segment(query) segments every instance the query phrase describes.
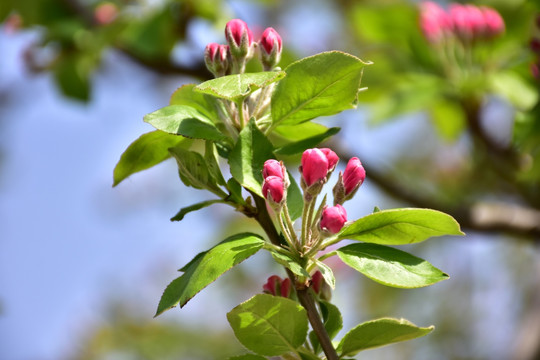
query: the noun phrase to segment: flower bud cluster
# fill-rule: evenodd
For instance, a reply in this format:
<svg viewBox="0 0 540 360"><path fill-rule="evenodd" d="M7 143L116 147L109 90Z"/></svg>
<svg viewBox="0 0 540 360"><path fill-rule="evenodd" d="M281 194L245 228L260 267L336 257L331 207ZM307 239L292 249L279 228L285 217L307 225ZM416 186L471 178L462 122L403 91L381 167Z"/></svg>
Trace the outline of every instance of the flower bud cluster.
<svg viewBox="0 0 540 360"><path fill-rule="evenodd" d="M503 33L505 29L504 21L499 13L492 8L483 6L479 7L471 4L464 4L452 3L446 11L436 3L431 1L426 1L421 4L420 9L420 27L426 39L431 43L439 43L449 38L455 38L461 42L467 44L491 39Z"/></svg>
<svg viewBox="0 0 540 360"><path fill-rule="evenodd" d="M531 73L536 80L540 81L540 36L533 36L529 44L530 49L535 57L533 61L530 66ZM535 26L536 24L536 32L540 34L540 14L536 16Z"/></svg>
<svg viewBox="0 0 540 360"><path fill-rule="evenodd" d="M205 51L205 62L208 69L213 73L215 77L220 77L229 74L244 73L246 62L253 57L256 48L260 48L259 57L265 71L273 70L280 61L282 50L282 40L279 34L272 28L268 28L264 31L260 40L258 43L254 42L253 34L246 23L242 20L238 19L233 19L226 24L225 31L225 37L228 45L221 45L213 43L207 45Z"/></svg>
<svg viewBox="0 0 540 360"><path fill-rule="evenodd" d="M291 280L289 278L281 279L278 275L273 275L268 278L266 283L263 286L263 292L269 294L276 296L281 296L286 298L290 298L292 294L291 284Z"/></svg>

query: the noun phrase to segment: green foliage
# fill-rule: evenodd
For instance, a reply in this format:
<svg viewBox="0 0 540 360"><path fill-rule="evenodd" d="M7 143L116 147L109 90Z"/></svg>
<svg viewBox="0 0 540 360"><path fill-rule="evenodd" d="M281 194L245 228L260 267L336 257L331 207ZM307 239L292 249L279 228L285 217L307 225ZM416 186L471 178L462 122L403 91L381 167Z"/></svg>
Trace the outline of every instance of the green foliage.
<svg viewBox="0 0 540 360"><path fill-rule="evenodd" d="M236 102L243 99L255 91L282 79L286 75L281 70L280 72L269 72L249 73L229 75L207 81L195 87L195 90L200 92L220 98Z"/></svg>
<svg viewBox="0 0 540 360"><path fill-rule="evenodd" d="M178 304L182 307L195 295L227 271L252 255L262 248L264 241L257 235L248 233L244 233L229 237L209 250L198 254L186 265L180 270L185 273L176 279L167 286L162 296L157 309L155 317Z"/></svg>
<svg viewBox="0 0 540 360"><path fill-rule="evenodd" d="M326 330L331 340L334 339L343 326L343 319L341 314L338 308L334 305L329 302L324 301L320 301L319 304L322 316L323 323ZM322 350L318 339L314 331L309 332L309 338L312 345L316 354L320 353Z"/></svg>
<svg viewBox="0 0 540 360"><path fill-rule="evenodd" d="M344 263L374 280L388 286L403 288L414 288L428 286L448 278L448 275L433 266L428 262L403 251L389 247L381 245L365 243L347 245L337 250L337 254Z"/></svg>
<svg viewBox="0 0 540 360"><path fill-rule="evenodd" d="M374 348L397 342L409 340L426 335L432 331L435 327L418 327L407 320L401 319L383 318L381 319L365 322L357 326L348 332L341 341L337 347L341 357L354 355L360 351Z"/></svg>
<svg viewBox="0 0 540 360"><path fill-rule="evenodd" d="M351 55L335 51L323 53L302 59L288 66L285 70L287 76L279 82L272 98L272 117L273 125L295 125L322 116L332 115L355 107L362 74L364 66L369 64Z"/></svg>
<svg viewBox="0 0 540 360"><path fill-rule="evenodd" d="M149 123L157 129L171 134L180 135L190 138L194 138L215 141L223 141L228 138L218 130L212 121L193 107L185 105L169 105L145 116L144 121Z"/></svg>
<svg viewBox="0 0 540 360"><path fill-rule="evenodd" d="M308 321L305 309L294 301L284 298L263 294L259 294L236 307L227 314L228 320L240 342L248 349L258 354L268 356L275 356L290 352L296 352L297 348L303 344L307 335ZM261 341L261 334L264 334L264 341Z"/></svg>
<svg viewBox="0 0 540 360"><path fill-rule="evenodd" d="M380 211L361 218L346 226L336 235L337 239L348 239L386 245L402 245L420 242L434 236L451 235L465 235L461 231L457 222L450 216L446 214L435 210L425 209L411 209L396 209Z"/></svg>
<svg viewBox="0 0 540 360"><path fill-rule="evenodd" d="M250 354L244 354L246 355L236 356L232 357L227 360L266 360L266 358L258 355Z"/></svg>
<svg viewBox="0 0 540 360"><path fill-rule="evenodd" d="M126 178L135 173L152 167L167 159L171 156L168 149L172 147L179 147L188 148L191 144L190 140L180 136L171 135L161 131L154 131L142 135L129 146L122 155L114 170L113 178L114 178L113 186L117 185Z"/></svg>
<svg viewBox="0 0 540 360"><path fill-rule="evenodd" d="M225 203L224 201L220 200L210 200L206 201L203 201L181 209L175 216L171 218L171 221L181 221L188 213L199 210L214 204L217 203Z"/></svg>
<svg viewBox="0 0 540 360"><path fill-rule="evenodd" d="M232 176L244 187L262 197L261 187L262 189L262 170L264 162L273 157L273 146L258 128L253 118L240 133L239 138L235 146L232 150L228 159Z"/></svg>

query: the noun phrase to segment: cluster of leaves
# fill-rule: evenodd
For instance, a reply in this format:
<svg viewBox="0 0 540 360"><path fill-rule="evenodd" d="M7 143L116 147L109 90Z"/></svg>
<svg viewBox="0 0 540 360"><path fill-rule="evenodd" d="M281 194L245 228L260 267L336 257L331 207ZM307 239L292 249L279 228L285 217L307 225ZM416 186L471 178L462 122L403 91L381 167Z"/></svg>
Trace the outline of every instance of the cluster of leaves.
<svg viewBox="0 0 540 360"><path fill-rule="evenodd" d="M158 130L143 135L129 146L114 170L114 185L136 172L152 167L171 156L176 159L180 178L185 185L212 192L217 198L182 208L172 220L181 220L188 213L216 203L223 203L261 222L260 213L267 211L261 192L263 162L270 158L299 154L339 131L311 122L314 118L338 113L356 106L363 69L366 63L351 55L334 51L302 59L279 71L228 75L196 85L184 85L172 95L170 105L145 116L145 120ZM429 209L400 209L381 211L377 209L374 213L346 225L342 230L325 241L325 247L347 239L363 242L348 245L317 259L303 258L286 250L279 238L264 239L254 233L242 233L229 237L205 252L199 254L179 271L184 272L166 288L159 304L156 316L177 305L184 306L192 297L227 271L262 249L269 251L275 260L286 267L297 284L309 284L309 270L314 263L321 271L326 282L333 288L335 281L331 268L321 261L328 256L337 255L348 265L376 281L388 286L403 288L413 288L430 285L447 278L446 274L425 261L388 245L401 245L419 242L433 236L462 234L457 223L448 215ZM258 355L248 354L234 359L255 359L292 353L303 359L318 359L322 348L317 334L313 332L308 336L308 310L291 299L260 294L234 308L227 317L237 337L244 346ZM340 357L351 356L362 350L423 336L434 329L418 327L408 321L384 318L360 324L348 332L336 347ZM271 90L270 108L257 118L252 117L245 126L238 128L228 126L221 120L231 106L243 109L250 100L259 98ZM332 338L343 328L340 311L329 302L319 299L319 307L328 336ZM302 214L303 199L296 181L291 178L287 201L293 220ZM219 157L228 162L231 178L226 180L220 168ZM205 149L201 154L196 150L199 144Z"/></svg>

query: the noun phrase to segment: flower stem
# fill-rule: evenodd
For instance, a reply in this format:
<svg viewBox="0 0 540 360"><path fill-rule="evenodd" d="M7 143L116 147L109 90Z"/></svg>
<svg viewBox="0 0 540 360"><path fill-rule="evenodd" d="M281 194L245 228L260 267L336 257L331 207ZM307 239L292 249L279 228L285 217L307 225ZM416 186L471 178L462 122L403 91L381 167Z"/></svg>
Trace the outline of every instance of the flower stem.
<svg viewBox="0 0 540 360"><path fill-rule="evenodd" d="M325 328L319 313L316 308L313 296L309 290L309 288L303 287L297 285L296 288L297 295L300 303L306 310L309 322L320 343L327 360L340 360L335 349ZM280 237L267 210L265 200L256 194L250 191L253 197L257 210L257 214L253 215L257 221L261 226L269 238L272 244L280 247ZM289 277L296 285L296 279L293 273L288 268L286 270Z"/></svg>

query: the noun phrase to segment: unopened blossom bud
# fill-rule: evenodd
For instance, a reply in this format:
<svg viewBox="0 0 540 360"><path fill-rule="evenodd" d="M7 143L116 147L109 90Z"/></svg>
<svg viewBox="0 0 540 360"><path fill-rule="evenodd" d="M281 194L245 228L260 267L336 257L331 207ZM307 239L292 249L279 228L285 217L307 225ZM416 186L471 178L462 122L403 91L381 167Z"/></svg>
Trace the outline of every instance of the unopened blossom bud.
<svg viewBox="0 0 540 360"><path fill-rule="evenodd" d="M279 276L275 275L273 275L268 278L266 283L263 286L263 292L270 294L275 296L276 295L282 280Z"/></svg>
<svg viewBox="0 0 540 360"><path fill-rule="evenodd" d="M226 25L225 32L225 36L229 45L232 56L236 58L246 58L249 54L253 41L253 36L250 30L245 22L239 19L234 19L229 21Z"/></svg>
<svg viewBox="0 0 540 360"><path fill-rule="evenodd" d="M275 176L279 177L283 179L286 175L286 171L282 163L278 161L273 159L269 159L264 163L263 170L263 178L265 179L270 176Z"/></svg>
<svg viewBox="0 0 540 360"><path fill-rule="evenodd" d="M322 213L320 224L321 229L325 229L329 231L334 234L338 233L342 229L344 225L347 220L347 214L345 210L340 204L330 207L325 207Z"/></svg>
<svg viewBox="0 0 540 360"><path fill-rule="evenodd" d="M357 157L352 157L349 161L343 174L343 180L345 188L345 195L347 196L357 190L364 180L366 175L365 170L362 165L360 161Z"/></svg>
<svg viewBox="0 0 540 360"><path fill-rule="evenodd" d="M276 203L281 203L284 198L284 193L285 189L284 180L278 176L268 176L264 181L262 188L263 195L267 200L271 200Z"/></svg>
<svg viewBox="0 0 540 360"><path fill-rule="evenodd" d="M328 172L332 172L335 168L339 160L339 158L335 152L328 148L320 148L320 149L325 155L328 161Z"/></svg>
<svg viewBox="0 0 540 360"><path fill-rule="evenodd" d="M453 27L454 34L463 41L467 42L472 41L484 36L486 29L486 25L482 11L477 7L473 5L463 5L454 3L450 5L450 10L449 12Z"/></svg>
<svg viewBox="0 0 540 360"><path fill-rule="evenodd" d="M105 25L111 23L116 17L118 13L118 7L114 4L109 2L105 2L97 6L94 12L94 18L97 23L101 25Z"/></svg>
<svg viewBox="0 0 540 360"><path fill-rule="evenodd" d="M421 4L420 9L420 16L419 20L421 29L424 36L430 43L439 43L443 38L451 29L451 23L449 15L445 11L445 10L436 3L431 1L426 1Z"/></svg>
<svg viewBox="0 0 540 360"><path fill-rule="evenodd" d="M208 69L217 77L225 75L227 71L228 67L228 46L215 43L211 43L206 46L205 51L205 62Z"/></svg>
<svg viewBox="0 0 540 360"><path fill-rule="evenodd" d="M270 27L264 30L261 39L259 43L260 47L260 51L261 61L265 70L270 70L274 68L279 62L281 57L282 49L282 40L280 36L274 29Z"/></svg>
<svg viewBox="0 0 540 360"><path fill-rule="evenodd" d="M499 13L495 10L491 8L487 7L481 7L481 11L483 15L485 24L485 35L488 39L496 36L504 32L505 26L504 21Z"/></svg>
<svg viewBox="0 0 540 360"><path fill-rule="evenodd" d="M315 293L316 294L318 295L320 299L328 301L331 299L331 295L332 295L330 286L326 283L321 272L322 271L317 270L311 277L311 287Z"/></svg>
<svg viewBox="0 0 540 360"><path fill-rule="evenodd" d="M291 281L288 277L282 280L278 275L273 275L268 278L267 282L263 286L263 292L276 296L280 296L288 298L291 294Z"/></svg>
<svg viewBox="0 0 540 360"><path fill-rule="evenodd" d="M540 39L536 38L532 38L530 41L529 46L532 52L536 53L536 54L540 55Z"/></svg>
<svg viewBox="0 0 540 360"><path fill-rule="evenodd" d="M315 148L304 151L301 161L301 168L302 176L307 186L311 186L316 182L320 180L325 179L328 173L328 160L325 154L319 148Z"/></svg>

